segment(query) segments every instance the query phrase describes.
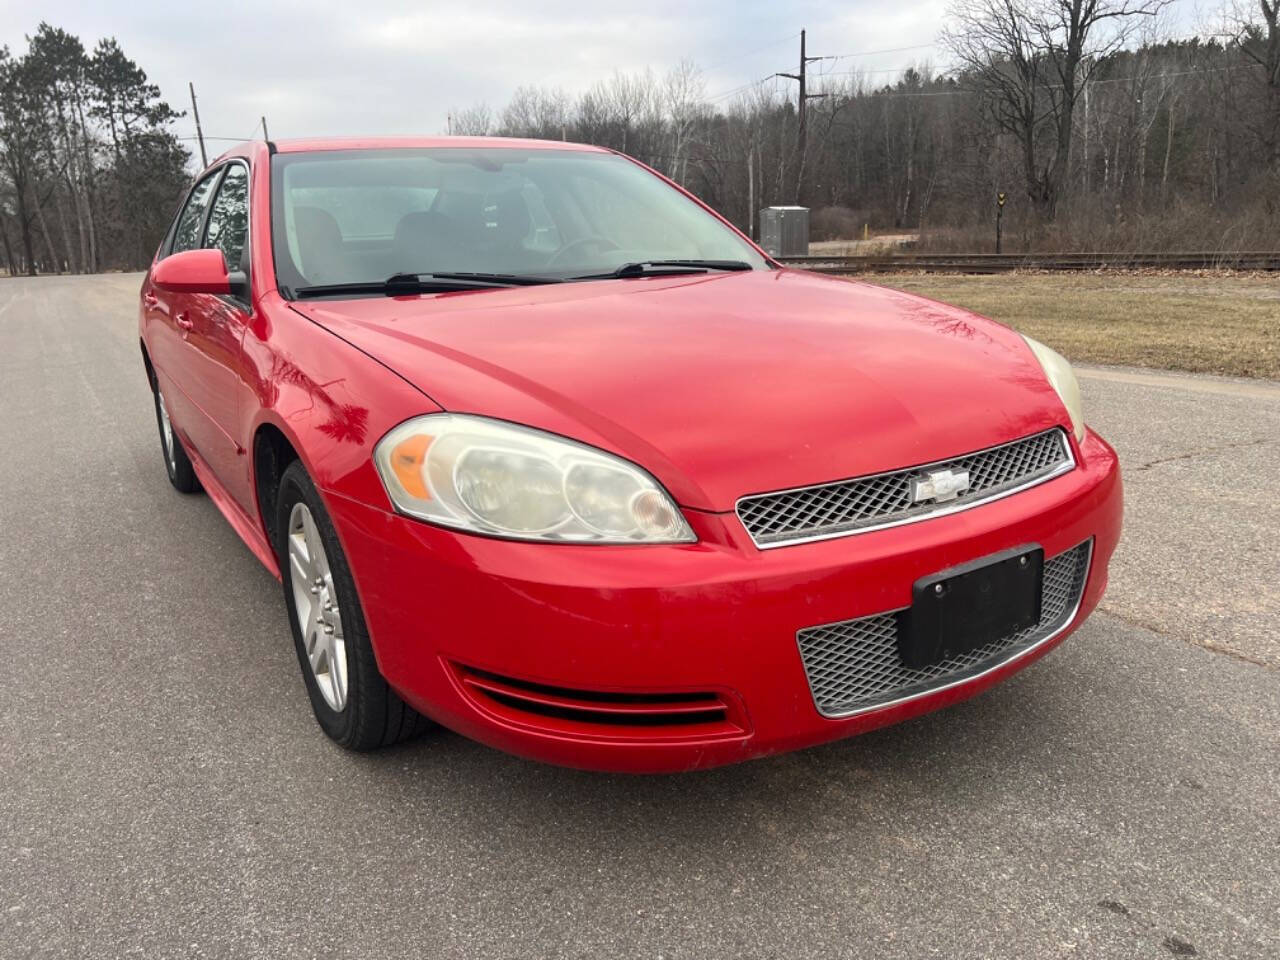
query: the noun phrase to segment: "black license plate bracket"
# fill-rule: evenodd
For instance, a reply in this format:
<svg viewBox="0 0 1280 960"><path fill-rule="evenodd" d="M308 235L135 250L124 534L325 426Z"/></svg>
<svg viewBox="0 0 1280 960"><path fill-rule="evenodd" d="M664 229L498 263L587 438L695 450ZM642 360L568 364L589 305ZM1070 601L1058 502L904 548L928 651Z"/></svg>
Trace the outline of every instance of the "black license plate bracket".
<svg viewBox="0 0 1280 960"><path fill-rule="evenodd" d="M917 670L965 655L986 644L1011 635L1040 622L1044 551L1037 543L1013 548L922 578L913 585L912 607L898 613L898 648L903 664Z"/></svg>

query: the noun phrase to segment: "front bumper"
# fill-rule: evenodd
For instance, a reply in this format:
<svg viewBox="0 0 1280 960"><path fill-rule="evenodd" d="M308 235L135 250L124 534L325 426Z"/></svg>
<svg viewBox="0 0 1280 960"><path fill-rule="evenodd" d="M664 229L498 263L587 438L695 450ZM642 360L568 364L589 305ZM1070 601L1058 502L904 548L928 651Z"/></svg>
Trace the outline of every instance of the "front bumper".
<svg viewBox="0 0 1280 960"><path fill-rule="evenodd" d="M329 494L326 499L351 564L381 670L390 684L415 708L461 734L513 753L568 766L636 772L674 771L715 766L858 734L972 697L1037 659L1067 636L1097 605L1106 587L1108 565L1121 528L1122 492L1115 451L1090 431L1076 451L1077 467L1068 474L1007 498L933 520L763 552L753 545L734 515L685 511L700 540L690 545L615 547L517 543L451 532ZM1019 545L1039 542L1049 558L1092 539L1092 557L1077 612L1063 631L994 668L952 684L843 718L825 718L816 707L797 646L798 630L900 609L910 603L912 584L920 577ZM533 714L512 707L502 678L513 678L549 703L571 691L591 692L595 703L696 700L710 695L724 705L721 722L712 725L616 726L578 722L562 710Z"/></svg>

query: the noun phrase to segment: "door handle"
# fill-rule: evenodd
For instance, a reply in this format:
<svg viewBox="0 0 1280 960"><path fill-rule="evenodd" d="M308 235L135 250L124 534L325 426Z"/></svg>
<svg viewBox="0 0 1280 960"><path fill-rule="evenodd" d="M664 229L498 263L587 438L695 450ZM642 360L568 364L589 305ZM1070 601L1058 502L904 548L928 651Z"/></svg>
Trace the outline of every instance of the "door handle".
<svg viewBox="0 0 1280 960"><path fill-rule="evenodd" d="M176 325L182 330L188 332L194 330L194 323L185 312L177 315L176 320Z"/></svg>

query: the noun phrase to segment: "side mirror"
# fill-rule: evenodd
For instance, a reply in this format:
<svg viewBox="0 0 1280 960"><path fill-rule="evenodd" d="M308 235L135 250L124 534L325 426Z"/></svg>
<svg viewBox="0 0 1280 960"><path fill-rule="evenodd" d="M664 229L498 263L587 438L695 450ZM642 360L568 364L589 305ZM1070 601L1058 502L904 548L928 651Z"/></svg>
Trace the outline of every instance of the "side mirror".
<svg viewBox="0 0 1280 960"><path fill-rule="evenodd" d="M244 276L238 273L230 274L222 250L205 248L188 250L170 255L156 264L152 271L152 282L162 290L174 293L202 293L216 295L244 295Z"/></svg>

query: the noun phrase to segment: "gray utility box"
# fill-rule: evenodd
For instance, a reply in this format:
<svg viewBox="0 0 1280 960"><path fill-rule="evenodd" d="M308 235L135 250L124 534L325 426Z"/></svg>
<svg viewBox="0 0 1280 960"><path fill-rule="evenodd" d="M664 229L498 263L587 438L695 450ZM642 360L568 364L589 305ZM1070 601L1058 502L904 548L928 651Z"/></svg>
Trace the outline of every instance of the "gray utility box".
<svg viewBox="0 0 1280 960"><path fill-rule="evenodd" d="M765 251L773 257L807 256L809 251L809 209L801 206L772 206L760 210L760 242Z"/></svg>

